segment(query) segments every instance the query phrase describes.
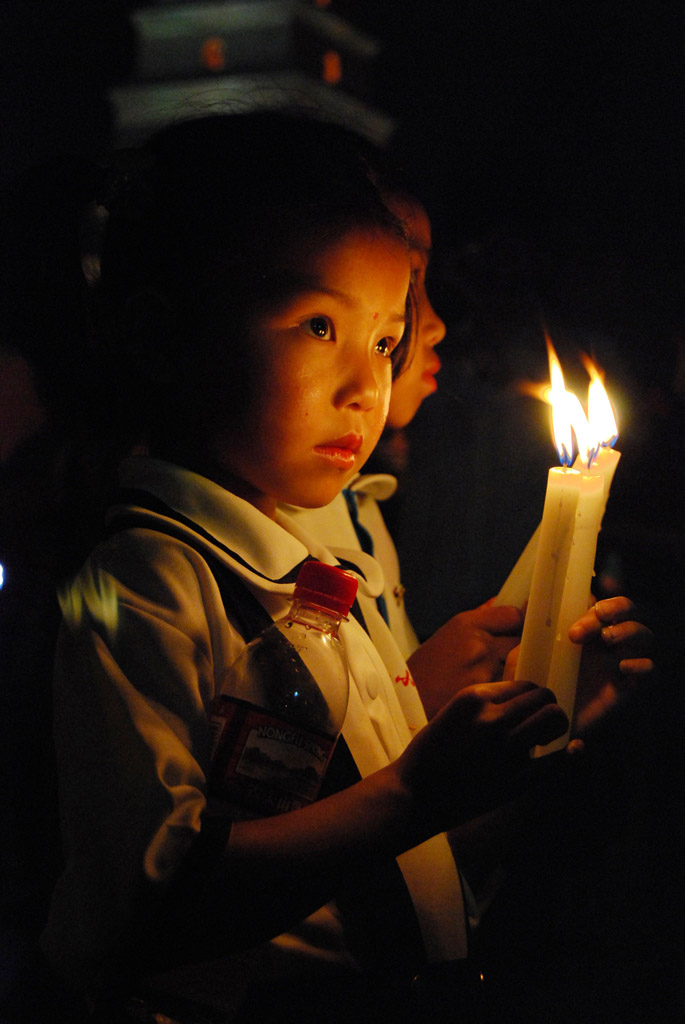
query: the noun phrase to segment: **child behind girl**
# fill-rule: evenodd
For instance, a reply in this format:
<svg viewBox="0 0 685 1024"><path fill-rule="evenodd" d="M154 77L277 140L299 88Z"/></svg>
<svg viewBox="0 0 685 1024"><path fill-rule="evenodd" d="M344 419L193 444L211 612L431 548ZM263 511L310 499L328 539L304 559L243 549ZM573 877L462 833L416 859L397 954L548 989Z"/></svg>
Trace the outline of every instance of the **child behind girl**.
<svg viewBox="0 0 685 1024"><path fill-rule="evenodd" d="M42 944L53 971L109 1021L160 1013L179 1021L349 1020L385 1010L404 1020L416 1015L410 980L423 965L459 962L467 953L461 887L444 831L503 800L529 772L528 749L564 733L567 721L549 691L513 680L466 688L427 724L419 694L375 604L379 573L372 560L358 554L362 622L353 617L342 628L351 674L348 714L322 799L307 808L267 819L231 822L209 811L206 797L210 744L208 714L229 666L244 645L246 611L255 601L274 619L287 611L298 568L310 556L335 564L334 555L277 509L278 502L311 507L328 503L361 467L381 435L394 371L403 358L410 266L405 230L384 205L359 154L339 130L302 118L265 113L208 117L164 130L120 168L106 198L110 216L103 249L97 325L110 362L113 419L138 453L121 465L121 501L110 511L107 534L64 597L64 620L56 657L55 726L66 866L55 892ZM231 577L233 597L224 603L220 586Z"/></svg>

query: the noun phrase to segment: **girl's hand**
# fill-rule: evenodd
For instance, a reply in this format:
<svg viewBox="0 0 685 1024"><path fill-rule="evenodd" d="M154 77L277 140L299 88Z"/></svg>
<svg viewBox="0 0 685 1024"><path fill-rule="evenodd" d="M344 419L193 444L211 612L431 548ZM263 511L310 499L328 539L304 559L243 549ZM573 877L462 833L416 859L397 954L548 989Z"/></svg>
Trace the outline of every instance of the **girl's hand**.
<svg viewBox="0 0 685 1024"><path fill-rule="evenodd" d="M488 602L474 609L455 615L415 651L407 661L419 691L428 719L432 718L456 693L468 686L486 683L503 678L503 669L509 653L519 642L523 619L522 613L514 607L502 606L497 607Z"/></svg>
<svg viewBox="0 0 685 1024"><path fill-rule="evenodd" d="M511 680L471 686L461 690L412 741L396 765L414 806L420 810L429 831L446 829L467 819L481 814L514 795L529 773L530 763L529 750L537 744L546 744L562 735L568 727L568 720L550 690L537 687L532 683Z"/></svg>
<svg viewBox="0 0 685 1024"><path fill-rule="evenodd" d="M650 656L653 646L653 635L650 629L635 619L636 608L627 597L612 597L598 602L569 629L569 637L575 643L584 645L578 682L576 727L581 733L601 719L621 698L624 693L642 682L650 681L654 674L654 663Z"/></svg>

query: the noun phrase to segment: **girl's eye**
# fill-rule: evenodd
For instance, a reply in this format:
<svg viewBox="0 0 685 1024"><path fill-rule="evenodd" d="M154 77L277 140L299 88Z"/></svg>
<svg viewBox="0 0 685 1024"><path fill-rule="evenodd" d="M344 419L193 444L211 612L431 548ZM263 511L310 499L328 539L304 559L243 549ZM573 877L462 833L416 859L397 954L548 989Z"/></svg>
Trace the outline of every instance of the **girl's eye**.
<svg viewBox="0 0 685 1024"><path fill-rule="evenodd" d="M322 316L316 316L307 320L303 325L305 330L314 337L324 340L332 340L333 336L333 328L329 318Z"/></svg>
<svg viewBox="0 0 685 1024"><path fill-rule="evenodd" d="M378 341L375 347L375 351L381 355L389 358L397 344L397 340L389 337L384 337Z"/></svg>

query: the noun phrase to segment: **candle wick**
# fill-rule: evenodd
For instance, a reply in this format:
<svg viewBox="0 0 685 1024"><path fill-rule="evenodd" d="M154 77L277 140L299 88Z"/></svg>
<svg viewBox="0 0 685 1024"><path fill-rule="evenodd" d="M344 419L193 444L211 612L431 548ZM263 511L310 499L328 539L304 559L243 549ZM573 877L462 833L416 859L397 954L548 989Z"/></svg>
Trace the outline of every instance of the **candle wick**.
<svg viewBox="0 0 685 1024"><path fill-rule="evenodd" d="M561 449L559 453L560 460L562 467L568 468L572 463L572 455L568 451L565 444L562 441L561 445Z"/></svg>

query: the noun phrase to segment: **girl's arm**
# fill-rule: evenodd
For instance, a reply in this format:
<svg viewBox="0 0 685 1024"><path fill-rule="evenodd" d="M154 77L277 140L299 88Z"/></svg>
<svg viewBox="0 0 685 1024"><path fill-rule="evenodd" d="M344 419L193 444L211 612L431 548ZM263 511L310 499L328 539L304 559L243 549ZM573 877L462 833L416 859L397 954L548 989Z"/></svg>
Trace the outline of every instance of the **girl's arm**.
<svg viewBox="0 0 685 1024"><path fill-rule="evenodd" d="M330 900L339 888L367 872L371 862L394 857L431 836L496 805L522 784L532 769L527 753L531 746L562 734L568 722L549 691L514 681L469 687L460 693L414 739L397 761L346 789L298 811L269 818L234 823L227 846L209 873L203 872L188 889L185 876L177 910L192 921L220 921L222 909L227 921L226 947L251 945L285 930ZM200 936L193 933L190 944L196 954Z"/></svg>
<svg viewBox="0 0 685 1024"><path fill-rule="evenodd" d="M130 938L131 955L147 957L159 944L160 962L171 938L183 957L208 958L280 933L326 903L341 886L352 884L371 861L392 857L456 823L478 814L503 798L498 782L526 769L528 746L562 735L567 721L549 693L518 682L467 688L415 737L398 761L347 790L303 810L260 821L235 823L229 841L205 844L205 773L209 754L206 711L214 692L213 663L229 661L227 625L209 620L218 604L213 578L200 557L163 541L135 534L118 537L116 555L126 574L126 585L92 565L93 594L86 615L78 601L61 643L56 704L58 743L69 865L53 908L48 937L51 959L82 986L99 970L107 970L122 952L121 935ZM104 600L112 587L113 603Z"/></svg>

